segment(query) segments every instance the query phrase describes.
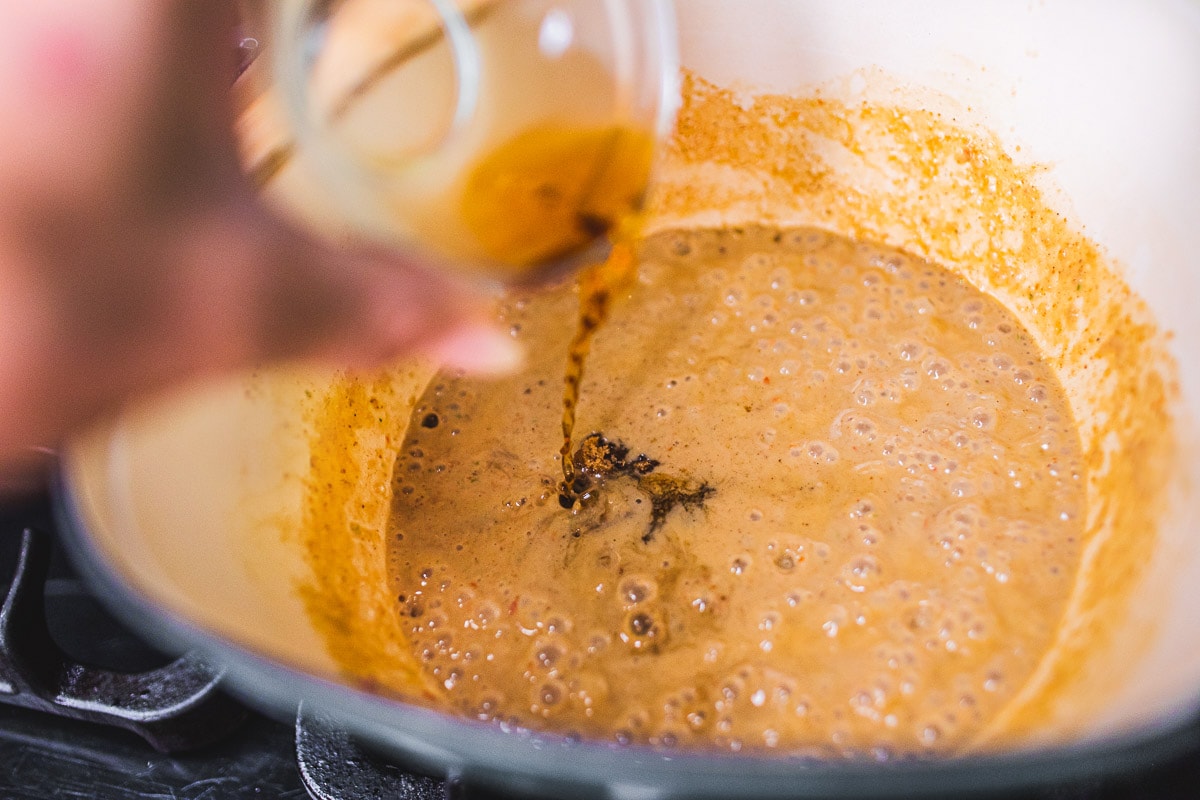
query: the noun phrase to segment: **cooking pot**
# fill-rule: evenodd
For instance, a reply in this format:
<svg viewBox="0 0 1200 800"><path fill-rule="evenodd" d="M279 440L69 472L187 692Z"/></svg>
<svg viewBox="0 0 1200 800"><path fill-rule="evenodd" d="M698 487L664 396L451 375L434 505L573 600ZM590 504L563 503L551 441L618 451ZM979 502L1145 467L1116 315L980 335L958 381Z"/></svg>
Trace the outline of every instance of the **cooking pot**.
<svg viewBox="0 0 1200 800"><path fill-rule="evenodd" d="M681 56L690 92L725 103L733 133L768 125L777 144L797 125L792 151L812 146L856 202L823 197L835 213L795 200L802 192L781 177L788 158L730 159L677 147L667 155L654 225L813 224L930 255L1004 301L1048 350L1070 396L1089 458L1089 547L1061 636L1008 719L1013 728L959 758L882 764L657 751L504 731L373 692L370 676L408 665L402 645L383 637L349 670L354 636L330 637L330 621L348 633L387 626L383 525L388 509L390 449L434 365L400 364L379 379L354 379L365 403L340 417L325 412L347 377L295 365L186 389L128 411L72 443L63 455L60 507L79 566L119 615L170 649L196 648L226 668L230 689L263 708L291 714L299 700L325 712L406 764L529 795L636 797L820 796L963 793L1058 780L1132 765L1181 745L1200 698L1200 561L1199 457L1189 423L1200 409L1200 319L1192 309L1200 284L1194 264L1200 240L1200 5L1179 0L1133 3L886 2L689 0L678 8ZM305 528L315 493L313 451L332 442L345 448L347 469L324 487L341 502L345 530ZM317 226L336 226L301 158L272 177L270 190L299 216ZM956 203L961 181L939 182L943 161L977 166L978 192L1005 191L1021 206ZM833 114L818 136L811 115L776 113L787 98L816 98L805 113ZM1017 263L1005 256L1032 242L1064 263ZM1066 261L1090 253L1084 267L1063 287ZM705 119L685 104L683 122L694 130ZM1109 288L1072 297L1094 278ZM1132 488L1139 496L1121 504L1109 496ZM990 221L1013 229L980 238ZM314 549L314 534L345 546ZM951 159L937 143L958 142ZM905 182L913 168L929 180Z"/></svg>

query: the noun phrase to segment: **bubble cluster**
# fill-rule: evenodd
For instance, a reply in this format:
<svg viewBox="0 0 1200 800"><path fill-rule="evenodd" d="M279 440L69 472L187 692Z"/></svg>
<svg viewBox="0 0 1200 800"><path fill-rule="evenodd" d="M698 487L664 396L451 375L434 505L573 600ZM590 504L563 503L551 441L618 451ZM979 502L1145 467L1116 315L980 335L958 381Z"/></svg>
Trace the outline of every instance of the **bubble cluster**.
<svg viewBox="0 0 1200 800"><path fill-rule="evenodd" d="M651 541L642 538L651 509L635 488L614 486L593 505L563 511L555 500L563 340L568 334L575 301L566 289L513 302L503 313L511 334L528 346L532 362L516 377L484 383L444 373L420 397L395 461L389 559L396 623L440 704L511 730L528 728L665 749L698 747L891 760L909 753L949 752L964 744L1014 696L1052 640L1074 578L1082 538L1084 468L1063 390L1017 321L999 305L936 267L897 252L844 241L816 231L739 230L662 233L647 243L641 281L597 337L578 407L581 428L613 432L634 449L716 489L702 510L673 510Z"/></svg>

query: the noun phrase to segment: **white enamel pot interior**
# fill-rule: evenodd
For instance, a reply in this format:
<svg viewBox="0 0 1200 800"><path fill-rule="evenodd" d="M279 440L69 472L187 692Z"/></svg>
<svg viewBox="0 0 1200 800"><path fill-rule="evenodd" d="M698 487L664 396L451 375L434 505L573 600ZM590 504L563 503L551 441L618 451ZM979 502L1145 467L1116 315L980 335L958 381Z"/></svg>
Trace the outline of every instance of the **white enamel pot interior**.
<svg viewBox="0 0 1200 800"><path fill-rule="evenodd" d="M1127 666L1129 678L1070 725L1073 739L1051 746L941 762L899 765L808 764L740 756L675 756L513 735L377 697L338 682L336 668L295 591L308 568L288 527L297 521L309 451L304 406L333 376L299 369L278 369L240 380L191 388L134 410L74 443L64 455L61 507L82 567L121 615L171 648L199 648L226 666L231 687L262 706L288 713L304 698L410 762L519 791L621 797L819 796L958 791L1053 780L1159 755L1178 743L1200 693L1200 494L1188 494L1187 482L1200 473L1200 451L1188 450L1179 470L1178 500L1164 524L1126 624L1151 630L1149 643L1135 652L1106 653ZM1134 3L933 1L687 0L678 7L683 65L709 81L745 91L851 93L862 88L847 77L869 67L910 90L905 97L948 96L970 124L991 130L1022 159L1047 165L1043 178L1068 213L1125 268L1128 280L1174 337L1184 418L1200 416L1200 322L1192 306L1200 296L1200 146L1200 5L1179 0ZM274 186L312 220L328 215L302 165L286 169ZM414 390L429 373L413 368Z"/></svg>

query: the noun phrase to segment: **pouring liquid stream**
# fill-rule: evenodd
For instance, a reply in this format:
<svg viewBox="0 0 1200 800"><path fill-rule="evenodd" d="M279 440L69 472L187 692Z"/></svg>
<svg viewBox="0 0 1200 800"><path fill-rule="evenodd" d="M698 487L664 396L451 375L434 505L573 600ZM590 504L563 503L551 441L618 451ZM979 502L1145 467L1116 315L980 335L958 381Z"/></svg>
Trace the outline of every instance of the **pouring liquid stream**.
<svg viewBox="0 0 1200 800"><path fill-rule="evenodd" d="M563 478L559 492L559 503L566 509L572 508L589 487L590 482L579 473L573 453L573 443L578 404L586 360L595 334L608 318L614 291L635 279L636 267L632 244L623 237L614 242L609 258L604 263L588 268L581 277L579 317L575 333L569 345L563 384L562 442L560 451Z"/></svg>
<svg viewBox="0 0 1200 800"><path fill-rule="evenodd" d="M591 249L599 237L608 236L612 246L607 260L586 267L581 274L578 324L568 347L563 383L560 506L570 510L588 490L592 481L578 470L574 453L574 431L585 364L595 333L607 320L614 295L631 284L637 275L634 248L638 216L649 168L652 142L643 132L619 127L591 130L532 128L494 150L471 171L463 196L462 218L495 264L496 277L513 283L534 282L571 264L572 259Z"/></svg>

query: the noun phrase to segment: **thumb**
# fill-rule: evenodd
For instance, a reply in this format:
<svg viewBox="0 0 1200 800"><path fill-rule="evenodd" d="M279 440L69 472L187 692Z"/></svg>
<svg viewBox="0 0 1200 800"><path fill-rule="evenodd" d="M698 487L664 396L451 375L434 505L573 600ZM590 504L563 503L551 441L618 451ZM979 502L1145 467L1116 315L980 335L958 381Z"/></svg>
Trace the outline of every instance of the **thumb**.
<svg viewBox="0 0 1200 800"><path fill-rule="evenodd" d="M208 365L220 369L283 359L310 358L356 367L369 367L403 356L420 356L474 373L505 373L517 368L523 356L513 339L490 323L493 301L431 260L408 254L336 247L303 234L251 201L227 212L214 226L197 226L189 244L195 277L202 285L189 291L199 339L209 338L200 359L215 358L226 363ZM218 298L216 320L203 297Z"/></svg>

